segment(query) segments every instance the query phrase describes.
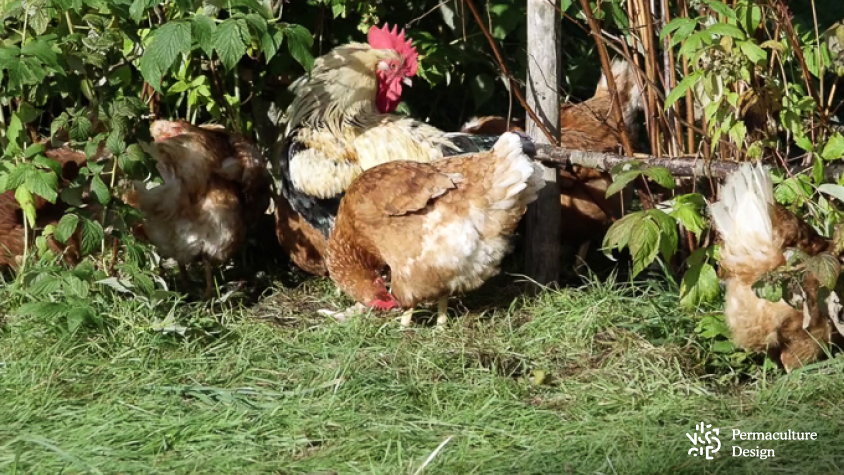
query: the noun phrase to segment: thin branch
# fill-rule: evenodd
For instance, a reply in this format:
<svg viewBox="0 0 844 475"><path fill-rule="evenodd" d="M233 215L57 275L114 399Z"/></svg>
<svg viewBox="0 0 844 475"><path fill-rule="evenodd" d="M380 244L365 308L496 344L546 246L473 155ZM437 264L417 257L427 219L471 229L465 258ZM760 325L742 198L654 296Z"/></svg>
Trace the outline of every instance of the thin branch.
<svg viewBox="0 0 844 475"><path fill-rule="evenodd" d="M612 104L611 111L618 127L623 148L628 155L633 155L633 150L621 108L621 104L605 44L601 35L601 30L596 19L594 18L589 4L589 0L580 0L583 11L587 18L591 32L593 38L597 47L602 67L607 81L608 91L613 99Z"/></svg>
<svg viewBox="0 0 844 475"><path fill-rule="evenodd" d="M497 44L487 28L473 0L463 0L463 3L468 6L478 26L484 35L502 72L508 79L511 89L526 112L536 124L549 141L551 143L557 144L556 134L552 133L534 111L528 105L523 93L520 88L518 83L512 75L504 60L500 50ZM555 113L560 114L558 109Z"/></svg>
<svg viewBox="0 0 844 475"><path fill-rule="evenodd" d="M792 16L787 4L781 0L775 0L776 4L774 5L773 10L778 18L778 22L784 26L786 36L799 63L801 72L808 91L817 104L822 104L810 75L810 72L795 32L792 21Z"/></svg>

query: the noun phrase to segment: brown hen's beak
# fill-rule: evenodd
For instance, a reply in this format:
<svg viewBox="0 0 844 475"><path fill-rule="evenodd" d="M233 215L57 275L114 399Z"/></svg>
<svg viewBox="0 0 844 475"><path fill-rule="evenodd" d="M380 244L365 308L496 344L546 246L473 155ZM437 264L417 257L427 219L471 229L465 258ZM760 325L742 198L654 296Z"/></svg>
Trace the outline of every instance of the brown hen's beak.
<svg viewBox="0 0 844 475"><path fill-rule="evenodd" d="M409 77L405 77L402 79L402 83L407 86L410 87L412 87L412 81Z"/></svg>

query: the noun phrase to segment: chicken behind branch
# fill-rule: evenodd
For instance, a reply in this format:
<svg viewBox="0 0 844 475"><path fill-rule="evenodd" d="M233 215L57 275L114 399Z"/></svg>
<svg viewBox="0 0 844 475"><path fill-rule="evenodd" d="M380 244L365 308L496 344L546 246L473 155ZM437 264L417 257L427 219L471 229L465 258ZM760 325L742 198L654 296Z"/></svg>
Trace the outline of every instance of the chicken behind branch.
<svg viewBox="0 0 844 475"><path fill-rule="evenodd" d="M721 267L726 280L726 295L725 314L734 341L740 346L753 351L767 351L779 360L787 371L815 361L822 353L823 345L829 342L833 331L830 319L822 315L818 300L818 281L809 275L804 283L809 323L804 327L804 311L796 309L782 300L773 302L758 297L752 287L765 274L786 263L785 252L787 248L797 248L810 255L815 255L827 249L830 243L816 234L814 230L792 213L774 202L772 183L766 169L760 165L744 164L740 169L727 178L720 192L721 199L711 206L711 215L723 241L721 249Z"/></svg>
<svg viewBox="0 0 844 475"><path fill-rule="evenodd" d="M530 202L534 201L543 184L541 167L530 159L534 145L525 137L510 132L502 136L490 152L452 157L429 163L397 161L381 165L365 172L350 186L340 205L336 226L329 239L327 264L330 275L339 287L358 302L379 310L413 306L423 301L440 300L439 325L445 320L445 303L450 294L474 289L499 272L499 265L509 248L509 239ZM382 275L389 268L391 283L389 291Z"/></svg>
<svg viewBox="0 0 844 475"><path fill-rule="evenodd" d="M230 259L243 243L248 223L256 221L267 209L269 202L269 177L262 158L256 148L243 138L216 126L209 125L197 127L182 121L159 121L151 124L151 132L155 141L148 149L155 161L164 183L149 189L142 183L136 184L138 208L145 214L144 232L164 256L174 258L180 265L184 276L186 265L200 259L205 265L206 297L210 298L213 293L212 265L219 265Z"/></svg>
<svg viewBox="0 0 844 475"><path fill-rule="evenodd" d="M566 240L580 247L578 255L581 260L585 259L589 242L601 239L612 222L621 216L625 202L630 197L625 193L610 197L604 196L612 180L609 173L575 165L568 169L561 169L559 177L563 222L567 224ZM620 153L621 147L620 128L612 113L614 99L609 91L606 78L603 74L592 98L576 104L566 103L560 108L561 147L595 152ZM642 92L636 81L635 69L625 61L617 60L612 63L612 72L616 85L625 126L633 138L637 129L636 117L642 106Z"/></svg>

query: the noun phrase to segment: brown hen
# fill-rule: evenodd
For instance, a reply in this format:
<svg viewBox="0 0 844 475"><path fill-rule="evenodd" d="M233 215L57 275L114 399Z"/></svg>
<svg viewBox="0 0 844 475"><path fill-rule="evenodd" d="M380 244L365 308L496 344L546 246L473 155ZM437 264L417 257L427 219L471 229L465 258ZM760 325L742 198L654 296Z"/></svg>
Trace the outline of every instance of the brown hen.
<svg viewBox="0 0 844 475"><path fill-rule="evenodd" d="M363 173L349 188L340 205L335 227L329 239L327 266L333 280L356 301L380 310L414 306L421 301L440 300L439 324L445 320L445 304L450 294L475 289L498 272L500 263L509 248L509 240L528 204L533 201L542 185L541 168L525 153L534 147L527 138L512 132L502 136L490 152L446 158L430 163L399 161L384 164ZM388 269L392 280L389 291L382 275ZM402 323L410 322L408 313Z"/></svg>
<svg viewBox="0 0 844 475"><path fill-rule="evenodd" d="M775 203L772 184L766 168L746 163L726 180L720 192L720 200L711 206L712 219L723 240L720 262L726 281L726 319L736 344L752 351L767 351L780 362L787 371L815 361L821 356L825 344L831 341L834 330L830 320L819 307L818 281L809 275L802 286L806 292L806 314L782 300L774 302L758 297L752 287L766 273L786 263L785 252L787 248L797 248L812 256L827 250L830 244L790 211Z"/></svg>
<svg viewBox="0 0 844 475"><path fill-rule="evenodd" d="M25 245L24 214L14 195L14 190L0 194L0 267L18 267L24 253ZM61 167L61 183L66 183L77 177L80 168L86 165L86 154L63 147L44 151L45 155L59 163ZM31 231L30 239L50 224L56 225L67 209L66 205L59 201L51 203L39 196L34 196L33 199L36 210L36 218L35 229ZM78 236L74 233L65 244L60 243L51 236L47 240L49 247L69 265L75 265L80 258Z"/></svg>
<svg viewBox="0 0 844 475"><path fill-rule="evenodd" d="M248 225L258 219L268 209L270 193L268 173L263 159L255 146L244 138L215 125L194 126L184 121L168 121L158 120L151 125L151 132L155 142L147 148L156 161L163 183L150 189L143 183L136 184L137 204L145 217L144 232L163 256L175 259L180 265L184 277L186 265L200 259L205 267L206 297L210 298L213 293L212 266L221 264L230 259L243 243Z"/></svg>

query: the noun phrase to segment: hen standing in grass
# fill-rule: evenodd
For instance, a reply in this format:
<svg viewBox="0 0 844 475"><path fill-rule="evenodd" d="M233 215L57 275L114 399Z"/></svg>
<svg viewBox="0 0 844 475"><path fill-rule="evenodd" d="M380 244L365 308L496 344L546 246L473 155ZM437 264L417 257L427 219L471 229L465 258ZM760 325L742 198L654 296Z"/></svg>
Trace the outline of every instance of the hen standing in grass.
<svg viewBox="0 0 844 475"><path fill-rule="evenodd" d="M719 201L711 206L712 219L723 240L720 262L726 279L726 318L734 340L738 345L753 351L768 351L788 371L817 360L834 332L829 318L823 315L818 295L818 280L808 275L803 283L806 294L806 314L782 300L774 302L758 297L752 287L766 273L786 263L785 250L793 246L810 255L815 255L830 248L830 243L792 213L774 201L772 182L765 167L745 164L730 176L721 189Z"/></svg>
<svg viewBox="0 0 844 475"><path fill-rule="evenodd" d="M149 189L142 183L136 184L136 203L145 216L144 232L165 257L173 258L179 263L184 277L186 265L199 259L204 263L206 285L205 294L208 299L213 295L212 265L218 265L230 259L243 243L248 224L257 220L267 209L269 202L269 177L263 160L256 148L244 138L229 132L220 126L208 125L197 127L183 121L170 121L158 120L150 126L154 141L148 149L155 161L164 183Z"/></svg>
<svg viewBox="0 0 844 475"><path fill-rule="evenodd" d="M417 120L393 114L400 100L403 87L409 85L417 70L417 52L402 30L371 27L368 36L368 44L354 43L340 46L317 59L311 72L295 81L291 88L294 98L286 113L285 146L276 165L283 203L278 206L277 235L294 262L307 271L318 274L325 274L324 254L327 238L332 227L341 197L352 181L365 170L393 160L409 160L427 162L462 151L479 151L478 147L468 140L460 146L454 144L455 137Z"/></svg>
<svg viewBox="0 0 844 475"><path fill-rule="evenodd" d="M395 161L378 166L363 173L349 188L340 205L336 225L329 240L327 265L331 276L338 286L358 302L379 310L413 306L422 301L439 300L439 324L444 323L448 295L474 289L499 272L499 265L509 248L509 240L528 204L535 200L543 184L541 167L529 158L535 148L526 136L506 132L497 142L492 151L447 158L430 163ZM385 270L389 271L391 282L389 291L382 275ZM408 324L411 314L406 313L402 324Z"/></svg>

